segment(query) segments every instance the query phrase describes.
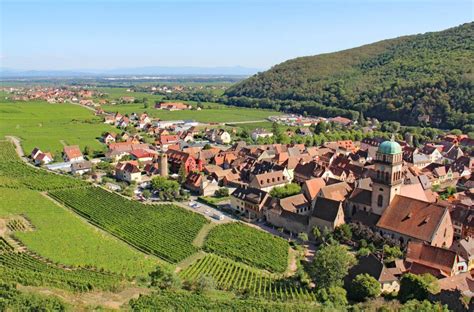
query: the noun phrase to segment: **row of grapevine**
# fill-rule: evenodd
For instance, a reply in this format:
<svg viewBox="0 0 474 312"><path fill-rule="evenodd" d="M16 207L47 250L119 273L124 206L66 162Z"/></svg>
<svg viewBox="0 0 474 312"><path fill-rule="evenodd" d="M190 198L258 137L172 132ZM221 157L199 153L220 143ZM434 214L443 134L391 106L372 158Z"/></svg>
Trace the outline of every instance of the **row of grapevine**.
<svg viewBox="0 0 474 312"><path fill-rule="evenodd" d="M174 205L147 205L126 199L121 196L96 187L58 190L48 193L54 198L68 206L95 224L121 238L132 245L143 251L157 256L172 263L176 263L195 253L197 249L192 243L201 228L208 222L203 216Z"/></svg>
<svg viewBox="0 0 474 312"><path fill-rule="evenodd" d="M206 250L250 265L256 267L274 272L282 273L288 268L288 256L289 244L281 238L272 235L268 233L240 223L228 223L216 227L212 229L206 239L205 246Z"/></svg>
<svg viewBox="0 0 474 312"><path fill-rule="evenodd" d="M305 288L297 287L275 277L271 274L255 269L243 264L212 254L208 254L203 258L198 260L179 274L181 278L188 281L195 281L202 276L208 276L212 278L219 289L226 290L249 293L254 296L267 298L275 300L302 300L315 301L314 294L309 291Z"/></svg>
<svg viewBox="0 0 474 312"><path fill-rule="evenodd" d="M28 254L23 252L16 252L4 239L0 237L0 282L5 283L19 283L23 285L42 286L50 286L77 291L88 291L94 289L114 290L119 287L123 278L117 275L80 268L76 268L66 269L54 264L47 263Z"/></svg>
<svg viewBox="0 0 474 312"><path fill-rule="evenodd" d="M24 187L35 190L44 191L56 189L83 186L87 185L87 183L75 178L52 173L45 170L33 168L20 160L14 148L12 143L5 141L0 141L0 187L17 188Z"/></svg>

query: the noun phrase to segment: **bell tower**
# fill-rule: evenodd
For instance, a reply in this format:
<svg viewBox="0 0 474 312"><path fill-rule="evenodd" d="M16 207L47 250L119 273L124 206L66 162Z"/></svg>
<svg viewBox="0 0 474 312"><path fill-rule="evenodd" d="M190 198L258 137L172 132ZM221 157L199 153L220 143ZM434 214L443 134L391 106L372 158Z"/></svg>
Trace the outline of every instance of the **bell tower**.
<svg viewBox="0 0 474 312"><path fill-rule="evenodd" d="M391 141L385 141L381 143L376 153L374 168L376 175L372 184L372 193L371 204L372 212L381 216L385 209L389 206L395 195L400 194L401 186L403 181L402 168L402 150L400 145L392 139Z"/></svg>

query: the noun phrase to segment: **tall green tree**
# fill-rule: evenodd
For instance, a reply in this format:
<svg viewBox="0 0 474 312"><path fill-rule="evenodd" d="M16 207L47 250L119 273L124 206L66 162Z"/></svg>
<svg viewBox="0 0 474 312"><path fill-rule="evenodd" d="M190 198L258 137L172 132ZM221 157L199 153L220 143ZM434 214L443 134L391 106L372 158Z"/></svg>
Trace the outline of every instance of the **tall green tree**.
<svg viewBox="0 0 474 312"><path fill-rule="evenodd" d="M338 244L332 244L323 247L316 252L313 262L310 267L309 273L318 288L327 288L335 286L341 286L343 279L347 274L349 269L356 264L355 256L347 251L347 248Z"/></svg>

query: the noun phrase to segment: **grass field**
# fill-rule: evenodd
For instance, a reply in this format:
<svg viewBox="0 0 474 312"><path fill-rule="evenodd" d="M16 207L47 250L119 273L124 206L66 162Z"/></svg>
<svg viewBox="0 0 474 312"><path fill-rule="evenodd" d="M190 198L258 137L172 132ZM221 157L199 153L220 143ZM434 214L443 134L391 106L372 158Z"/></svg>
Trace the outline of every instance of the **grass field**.
<svg viewBox="0 0 474 312"><path fill-rule="evenodd" d="M114 112L119 112L122 114L129 114L133 112L139 113L146 112L151 116L159 118L163 120L194 120L205 123L220 122L258 121L263 120L272 115L278 115L281 113L274 111L259 109L241 108L231 107L215 104L214 108L208 109L206 103L203 103L205 107L203 110L199 111L193 110L169 111L157 110L150 106L149 108L145 109L142 104L138 103L139 104L102 105L102 107L105 111Z"/></svg>
<svg viewBox="0 0 474 312"><path fill-rule="evenodd" d="M270 234L240 223L230 223L214 227L210 232L205 243L205 249L211 252L234 259L259 268L281 273L287 269L288 265L288 254L289 246L286 241Z"/></svg>
<svg viewBox="0 0 474 312"><path fill-rule="evenodd" d="M145 275L157 266L158 261L139 252L134 250L124 243L105 234L83 221L71 212L57 205L49 199L37 192L24 189L14 189L0 188L0 217L4 218L24 214L32 223L35 229L31 231L14 233L29 249L53 261L69 265L80 266L90 266L128 275Z"/></svg>
<svg viewBox="0 0 474 312"><path fill-rule="evenodd" d="M52 104L45 102L34 101L26 102L12 102L4 99L0 101L0 137L2 138L6 135L11 135L19 137L22 141L23 148L27 154L35 147L39 147L44 151L50 151L54 153L62 150L63 144L79 144L82 150L87 144L93 149L100 150L105 147L95 138L100 136L102 132L113 130L111 126L104 124L100 118L95 117L91 111L77 105L69 104Z"/></svg>

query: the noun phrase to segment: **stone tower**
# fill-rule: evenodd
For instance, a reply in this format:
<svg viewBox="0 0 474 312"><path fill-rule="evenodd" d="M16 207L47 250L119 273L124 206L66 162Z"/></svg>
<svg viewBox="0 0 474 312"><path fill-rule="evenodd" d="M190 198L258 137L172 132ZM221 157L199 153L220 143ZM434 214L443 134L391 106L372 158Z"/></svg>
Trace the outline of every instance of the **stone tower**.
<svg viewBox="0 0 474 312"><path fill-rule="evenodd" d="M374 169L376 173L376 176L372 184L372 193L371 204L372 212L376 214L381 215L391 202L396 194L400 194L400 192L403 180L402 169L402 150L400 145L392 139L391 141L385 141L381 143L376 153L376 157L374 163Z"/></svg>
<svg viewBox="0 0 474 312"><path fill-rule="evenodd" d="M159 158L160 162L159 168L160 172L160 175L164 177L168 177L168 159L166 153L161 153Z"/></svg>

